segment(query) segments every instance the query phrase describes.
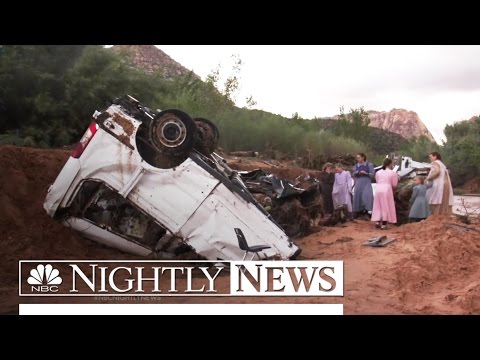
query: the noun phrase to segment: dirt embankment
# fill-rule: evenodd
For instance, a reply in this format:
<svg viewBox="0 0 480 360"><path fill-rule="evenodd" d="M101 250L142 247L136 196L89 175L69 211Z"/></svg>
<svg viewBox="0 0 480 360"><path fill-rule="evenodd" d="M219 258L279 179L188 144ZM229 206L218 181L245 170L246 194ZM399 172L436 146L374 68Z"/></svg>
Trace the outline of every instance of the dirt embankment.
<svg viewBox="0 0 480 360"><path fill-rule="evenodd" d="M321 259L344 260L345 268L345 291L344 304L346 313L377 314L393 313L416 314L480 314L480 223L467 228L453 217L445 216L434 216L425 221L391 228L386 231L376 230L369 221L357 221L344 227L330 228L302 239L298 243L304 250L303 255L309 258ZM398 240L384 248L373 248L362 246L363 242L372 236L385 235Z"/></svg>
<svg viewBox="0 0 480 360"><path fill-rule="evenodd" d="M0 271L3 275L2 282L0 286L0 295L3 296L12 291L12 285L16 286L18 279L18 260L25 259L68 259L89 258L98 259L111 255L118 257L121 253L115 250L107 248L83 238L77 233L52 220L43 209L43 204L49 185L53 182L68 158L70 151L58 150L47 150L6 146L0 146L0 253L2 260L0 264Z"/></svg>
<svg viewBox="0 0 480 360"><path fill-rule="evenodd" d="M480 223L469 226L475 230L465 228L453 217L432 217L425 221L392 228L386 231L377 230L370 222L361 220L337 227L327 228L296 241L303 250L302 259L343 260L345 268L345 282L343 298L210 298L168 298L163 302L244 302L343 303L345 314L415 313L420 314L480 314ZM0 287L1 306L0 313L12 313L18 311L18 259L134 259L132 256L85 239L47 216L42 206L48 187L55 179L70 153L60 150L46 150L1 146L0 154L0 270L3 275ZM398 240L384 248L371 248L360 245L367 239L380 234L394 237ZM277 175L291 179L304 173L303 169L280 165L270 165L269 171ZM238 167L242 169L263 167L259 163L249 160ZM65 298L47 298L48 302L56 301L63 302ZM222 286L228 286L225 278ZM35 297L31 301L40 301Z"/></svg>
<svg viewBox="0 0 480 360"><path fill-rule="evenodd" d="M55 179L69 156L69 152L62 150L46 150L8 146L0 146L0 153L0 215L0 231L2 242L1 251L3 260L0 264L0 270L5 271L11 269L10 265L19 259L40 258L74 258L79 254L92 256L103 255L105 250L110 251L110 249L104 249L96 243L85 240L75 232L52 220L43 209L43 205L48 187Z"/></svg>

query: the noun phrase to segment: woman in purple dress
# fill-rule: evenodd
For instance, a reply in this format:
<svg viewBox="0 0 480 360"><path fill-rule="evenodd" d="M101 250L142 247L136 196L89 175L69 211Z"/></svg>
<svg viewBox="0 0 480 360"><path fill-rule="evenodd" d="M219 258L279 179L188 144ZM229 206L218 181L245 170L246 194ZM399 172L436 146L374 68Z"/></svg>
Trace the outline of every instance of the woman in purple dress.
<svg viewBox="0 0 480 360"><path fill-rule="evenodd" d="M372 180L375 179L375 170L373 164L367 161L367 156L363 153L359 153L357 156L357 163L353 169L353 175L355 182L353 201L353 208L354 218L361 214L366 214L372 211L373 207L373 201L374 199L372 185Z"/></svg>
<svg viewBox="0 0 480 360"><path fill-rule="evenodd" d="M335 181L333 187L333 200L335 208L345 205L347 206L350 217L352 210L352 203L351 196L353 181L351 175L349 171L345 171L342 164L337 164L336 167Z"/></svg>

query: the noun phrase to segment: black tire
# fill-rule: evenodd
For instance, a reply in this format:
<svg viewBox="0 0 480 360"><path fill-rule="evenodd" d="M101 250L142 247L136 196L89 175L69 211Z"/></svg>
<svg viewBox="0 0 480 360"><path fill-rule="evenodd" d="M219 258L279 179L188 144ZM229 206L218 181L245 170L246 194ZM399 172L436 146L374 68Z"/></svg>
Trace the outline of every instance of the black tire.
<svg viewBox="0 0 480 360"><path fill-rule="evenodd" d="M159 154L167 155L179 158L186 158L195 145L197 130L195 123L189 115L182 111L175 109L170 109L159 112L152 121L149 133L150 142Z"/></svg>
<svg viewBox="0 0 480 360"><path fill-rule="evenodd" d="M214 123L207 119L203 118L196 118L194 119L197 129L197 134L196 138L195 147L198 151L207 156L214 152L218 146L219 138L219 133L218 129Z"/></svg>

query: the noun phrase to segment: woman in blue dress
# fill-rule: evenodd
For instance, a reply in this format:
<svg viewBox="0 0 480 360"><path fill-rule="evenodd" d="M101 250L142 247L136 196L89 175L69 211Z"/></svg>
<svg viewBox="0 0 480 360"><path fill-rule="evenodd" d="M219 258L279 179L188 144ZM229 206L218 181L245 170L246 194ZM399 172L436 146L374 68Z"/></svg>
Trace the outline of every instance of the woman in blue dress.
<svg viewBox="0 0 480 360"><path fill-rule="evenodd" d="M372 211L373 207L373 196L372 181L375 177L375 170L373 164L367 161L367 157L363 152L356 155L357 163L353 168L353 175L355 182L353 202L353 212L355 218L362 214L366 214Z"/></svg>

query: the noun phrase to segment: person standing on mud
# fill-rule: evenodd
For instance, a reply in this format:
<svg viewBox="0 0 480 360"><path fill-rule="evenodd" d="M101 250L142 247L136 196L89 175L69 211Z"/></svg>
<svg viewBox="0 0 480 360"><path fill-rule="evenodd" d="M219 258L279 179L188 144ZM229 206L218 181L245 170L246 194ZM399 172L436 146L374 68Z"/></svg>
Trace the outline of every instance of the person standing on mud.
<svg viewBox="0 0 480 360"><path fill-rule="evenodd" d="M335 179L335 171L334 167L332 163L326 163L323 168L323 170L320 175L321 189L323 201L324 209L324 213L328 215L332 215L334 210L334 206L332 196L333 186Z"/></svg>
<svg viewBox="0 0 480 360"><path fill-rule="evenodd" d="M352 178L350 172L346 171L345 172L342 164L336 164L336 169L335 180L333 188L333 201L335 207L341 207L346 205L349 213L349 218L351 218L352 208L351 194L352 190Z"/></svg>
<svg viewBox="0 0 480 360"><path fill-rule="evenodd" d="M441 160L441 155L437 152L433 152L429 154L432 167L426 181L433 183L432 185L427 191L427 198L429 202L431 213L433 215L448 215L452 214L452 207L454 203L453 191L448 170Z"/></svg>
<svg viewBox="0 0 480 360"><path fill-rule="evenodd" d="M410 221L414 222L418 222L427 218L431 214L428 202L426 195L428 188L432 187L433 183L424 184L424 178L420 176L415 176L415 185L413 189L412 196L410 200L411 207L409 213L409 217Z"/></svg>
<svg viewBox="0 0 480 360"><path fill-rule="evenodd" d="M392 170L392 160L388 158L384 159L383 168L376 173L376 188L371 220L376 222L376 228L387 229L387 223L395 224L397 221L396 211L394 197L394 191L398 185L398 174Z"/></svg>
<svg viewBox="0 0 480 360"><path fill-rule="evenodd" d="M355 180L353 203L353 215L355 219L361 214L366 214L372 211L373 207L373 196L372 181L375 177L375 170L373 164L367 161L367 157L363 152L356 155L357 163L353 168L353 176Z"/></svg>

